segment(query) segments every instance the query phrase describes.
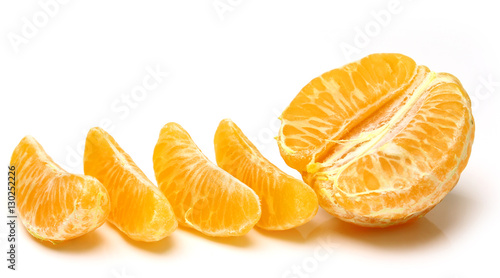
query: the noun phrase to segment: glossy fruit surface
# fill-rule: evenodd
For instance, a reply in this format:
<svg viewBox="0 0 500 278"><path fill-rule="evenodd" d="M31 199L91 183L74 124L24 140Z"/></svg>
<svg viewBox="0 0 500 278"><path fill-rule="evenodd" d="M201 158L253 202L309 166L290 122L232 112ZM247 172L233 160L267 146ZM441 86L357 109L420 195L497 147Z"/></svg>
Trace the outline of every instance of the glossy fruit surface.
<svg viewBox="0 0 500 278"><path fill-rule="evenodd" d="M223 169L247 185L255 191L261 200L262 208L262 217L256 226L270 230L283 230L293 228L308 222L317 213L318 207L318 202L315 192L306 184L285 173L265 158L249 140L235 123L228 119L221 121L217 129L214 140L217 164Z"/></svg>
<svg viewBox="0 0 500 278"><path fill-rule="evenodd" d="M19 143L12 154L11 165L15 167L16 203L18 215L31 235L39 239L54 242L63 241L81 236L96 229L104 223L110 211L109 197L105 188L98 180L90 176L72 174L65 171L48 156L40 144L32 136L26 136Z"/></svg>
<svg viewBox="0 0 500 278"><path fill-rule="evenodd" d="M259 199L253 190L207 159L185 130L179 125L175 123L169 123L162 128L154 152L153 161L156 178L160 188L170 201L180 224L193 228L207 235L224 237L231 236L240 236L246 234L260 220L261 212Z"/></svg>
<svg viewBox="0 0 500 278"><path fill-rule="evenodd" d="M326 73L314 79L302 89L281 116L282 123L278 139L280 151L287 164L301 172L305 181L312 186L318 195L321 206L334 215L346 221L366 226L386 226L405 222L418 216L422 216L442 200L455 185L469 158L475 129L470 100L458 79L448 73L434 73L424 66L418 65L409 57L399 54L372 54L358 61Z"/></svg>
<svg viewBox="0 0 500 278"><path fill-rule="evenodd" d="M92 128L87 135L84 157L84 170L86 174L96 177L107 188L111 203L111 211L108 220L131 239L148 242L161 240L172 233L178 226L171 205L161 191L150 181L129 156L116 142L111 135L100 128Z"/></svg>

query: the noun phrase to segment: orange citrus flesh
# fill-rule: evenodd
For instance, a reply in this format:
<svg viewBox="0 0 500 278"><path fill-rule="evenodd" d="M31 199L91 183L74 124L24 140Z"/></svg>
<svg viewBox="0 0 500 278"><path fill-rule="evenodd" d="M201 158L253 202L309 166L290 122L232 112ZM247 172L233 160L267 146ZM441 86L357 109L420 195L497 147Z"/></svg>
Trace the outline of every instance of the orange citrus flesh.
<svg viewBox="0 0 500 278"><path fill-rule="evenodd" d="M153 161L156 178L160 188L172 204L179 223L185 226L193 228L207 235L220 237L239 236L246 234L260 220L261 212L259 199L253 190L208 160L193 141L188 133L179 125L175 123L168 123L162 129L154 151Z"/></svg>
<svg viewBox="0 0 500 278"><path fill-rule="evenodd" d="M292 177L282 171L264 157L243 133L237 125L229 119L221 120L216 132L214 140L217 165L253 189L261 200L262 216L256 226L269 230L283 230L293 228L308 222L316 215L318 208L318 200L314 191L305 183Z"/></svg>
<svg viewBox="0 0 500 278"><path fill-rule="evenodd" d="M84 170L86 174L94 176L107 188L111 202L111 210L108 220L130 238L139 241L151 242L160 240L171 234L177 227L177 222L172 208L166 197L160 191L146 176L138 167L131 158L117 143L112 136L100 128L92 128L87 135L84 157Z"/></svg>
<svg viewBox="0 0 500 278"><path fill-rule="evenodd" d="M110 211L109 197L105 188L97 179L89 176L73 174L66 172L49 157L39 143L32 136L26 136L19 143L12 154L11 165L15 167L16 203L18 215L30 234L39 239L53 242L53 243L67 240L81 236L90 232L101 226L105 221Z"/></svg>
<svg viewBox="0 0 500 278"><path fill-rule="evenodd" d="M317 193L322 207L339 218L359 225L379 227L402 223L423 215L440 202L455 185L469 158L475 129L470 100L458 79L448 73L434 73L424 66L419 66L410 58L400 54L373 54L353 63L326 73L314 79L302 89L281 116L282 123L278 139L280 151L287 164L302 173L304 179Z"/></svg>

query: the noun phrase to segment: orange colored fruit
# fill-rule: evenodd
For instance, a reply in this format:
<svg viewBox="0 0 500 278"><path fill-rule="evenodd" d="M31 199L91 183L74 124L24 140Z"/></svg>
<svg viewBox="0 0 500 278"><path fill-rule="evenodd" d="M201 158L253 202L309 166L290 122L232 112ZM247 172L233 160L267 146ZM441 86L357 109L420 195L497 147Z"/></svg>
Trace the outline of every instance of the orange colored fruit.
<svg viewBox="0 0 500 278"><path fill-rule="evenodd" d="M387 226L404 222L423 215L439 203L458 181L460 174L466 165L470 154L475 130L470 100L458 79L448 73L434 73L424 66L418 65L409 57L399 54L372 54L358 61L326 73L314 79L302 89L281 116L282 122L278 139L280 151L287 164L301 172L304 179L318 194L320 205L332 214L346 221L366 226Z"/></svg>
<svg viewBox="0 0 500 278"><path fill-rule="evenodd" d="M239 127L229 119L221 120L216 132L214 140L217 165L253 189L259 197L261 201L262 216L256 226L270 230L283 230L293 228L308 222L316 215L318 208L318 200L314 191L305 183L292 177L282 171L264 157L243 133Z"/></svg>
<svg viewBox="0 0 500 278"><path fill-rule="evenodd" d="M109 197L104 186L96 179L89 176L73 174L66 172L49 157L39 143L32 136L26 136L19 143L12 154L11 165L15 167L16 203L18 215L30 234L39 239L54 242L63 241L78 237L90 232L101 226L105 221L110 211Z"/></svg>
<svg viewBox="0 0 500 278"><path fill-rule="evenodd" d="M193 228L207 235L221 237L245 235L257 223L261 215L259 199L253 190L208 160L193 141L188 133L179 125L175 123L168 123L162 129L154 151L153 161L156 178L161 190L172 204L177 218L180 224Z"/></svg>
<svg viewBox="0 0 500 278"><path fill-rule="evenodd" d="M107 188L111 202L111 210L108 220L130 238L139 241L151 242L160 240L171 234L178 226L171 206L167 199L161 192L146 176L133 161L129 155L119 146L112 136L100 128L92 128L87 135L84 156L84 170L86 174L94 176Z"/></svg>

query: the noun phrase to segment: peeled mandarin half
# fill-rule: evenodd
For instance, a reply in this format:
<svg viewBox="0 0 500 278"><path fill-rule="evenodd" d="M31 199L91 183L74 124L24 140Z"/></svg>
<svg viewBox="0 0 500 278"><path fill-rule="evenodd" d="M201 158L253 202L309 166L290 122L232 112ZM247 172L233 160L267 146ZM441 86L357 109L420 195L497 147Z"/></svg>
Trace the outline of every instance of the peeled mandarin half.
<svg viewBox="0 0 500 278"><path fill-rule="evenodd" d="M283 230L293 228L308 222L317 213L318 207L318 201L315 193L308 185L301 181L296 179L282 171L266 159L248 139L236 124L229 119L225 119L220 123L216 132L214 140L217 164L223 169L247 185L255 191L261 200L262 210L262 217L256 226L270 230Z"/></svg>
<svg viewBox="0 0 500 278"><path fill-rule="evenodd" d="M166 197L161 192L146 176L110 135L101 128L92 128L87 135L84 157L84 170L86 174L96 177L108 190L111 202L111 211L108 220L130 238L139 241L151 242L160 240L171 234L177 227L177 222L172 208Z"/></svg>
<svg viewBox="0 0 500 278"><path fill-rule="evenodd" d="M326 73L314 79L301 90L282 115L278 141L281 154L287 164L302 173L304 179L318 194L320 205L332 214L343 220L365 226L381 227L402 223L423 215L439 203L458 181L470 155L475 129L470 100L458 79L449 74L432 72L427 67L418 65L409 57L399 54L372 54L358 61Z"/></svg>
<svg viewBox="0 0 500 278"><path fill-rule="evenodd" d="M39 143L32 136L25 136L13 151L11 161L15 174L15 191L17 212L28 232L36 238L54 243L67 240L81 236L90 232L101 226L105 221L110 211L109 197L105 188L97 179L89 176L72 174L65 171L50 158Z"/></svg>
<svg viewBox="0 0 500 278"><path fill-rule="evenodd" d="M160 188L172 204L179 223L185 226L193 228L207 235L220 237L237 236L243 235L250 231L260 218L261 214L259 199L253 190L207 159L184 129L176 123L169 123L162 128L154 152L153 161L156 178Z"/></svg>

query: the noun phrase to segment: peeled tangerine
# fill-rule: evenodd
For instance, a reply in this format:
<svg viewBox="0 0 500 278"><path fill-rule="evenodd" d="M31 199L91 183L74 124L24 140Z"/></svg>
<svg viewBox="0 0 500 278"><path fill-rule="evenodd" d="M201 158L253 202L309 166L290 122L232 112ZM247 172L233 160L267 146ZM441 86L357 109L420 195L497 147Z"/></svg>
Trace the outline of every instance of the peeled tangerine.
<svg viewBox="0 0 500 278"><path fill-rule="evenodd" d="M53 243L67 240L81 236L98 228L105 222L110 210L109 198L105 187L96 179L90 176L72 174L65 171L50 158L39 143L32 136L25 136L12 153L11 166L15 167L16 203L18 215L30 234L39 239L49 241Z"/></svg>
<svg viewBox="0 0 500 278"><path fill-rule="evenodd" d="M139 241L151 242L160 240L171 234L177 227L177 222L172 208L166 197L160 191L146 176L123 149L117 143L112 136L100 128L92 128L87 135L84 156L84 170L86 174L94 176L106 187L110 197L111 205L111 210L108 220L130 238Z"/></svg>
<svg viewBox="0 0 500 278"><path fill-rule="evenodd" d="M179 125L175 123L168 123L162 129L157 143L154 150L153 161L155 174L159 187L171 203L180 224L193 228L206 235L222 237L235 236L241 236L249 232L261 217L261 209L259 199L253 190L207 159L193 141L188 133Z"/></svg>
<svg viewBox="0 0 500 278"><path fill-rule="evenodd" d="M278 142L281 154L288 165L301 172L304 179L317 193L321 206L336 217L363 226L380 227L403 223L422 216L438 204L457 183L470 155L475 129L470 100L458 79L448 73L434 73L424 66L418 65L409 57L399 54L372 54L358 61L326 73L314 79L303 88L282 114Z"/></svg>
<svg viewBox="0 0 500 278"><path fill-rule="evenodd" d="M254 190L261 200L262 214L261 218L257 224L258 227L269 230L283 230L293 228L306 223L314 217L318 209L318 202L315 192L306 184L283 172L264 157L243 133L235 123L228 119L221 121L215 135L214 141L217 164L222 168Z"/></svg>

